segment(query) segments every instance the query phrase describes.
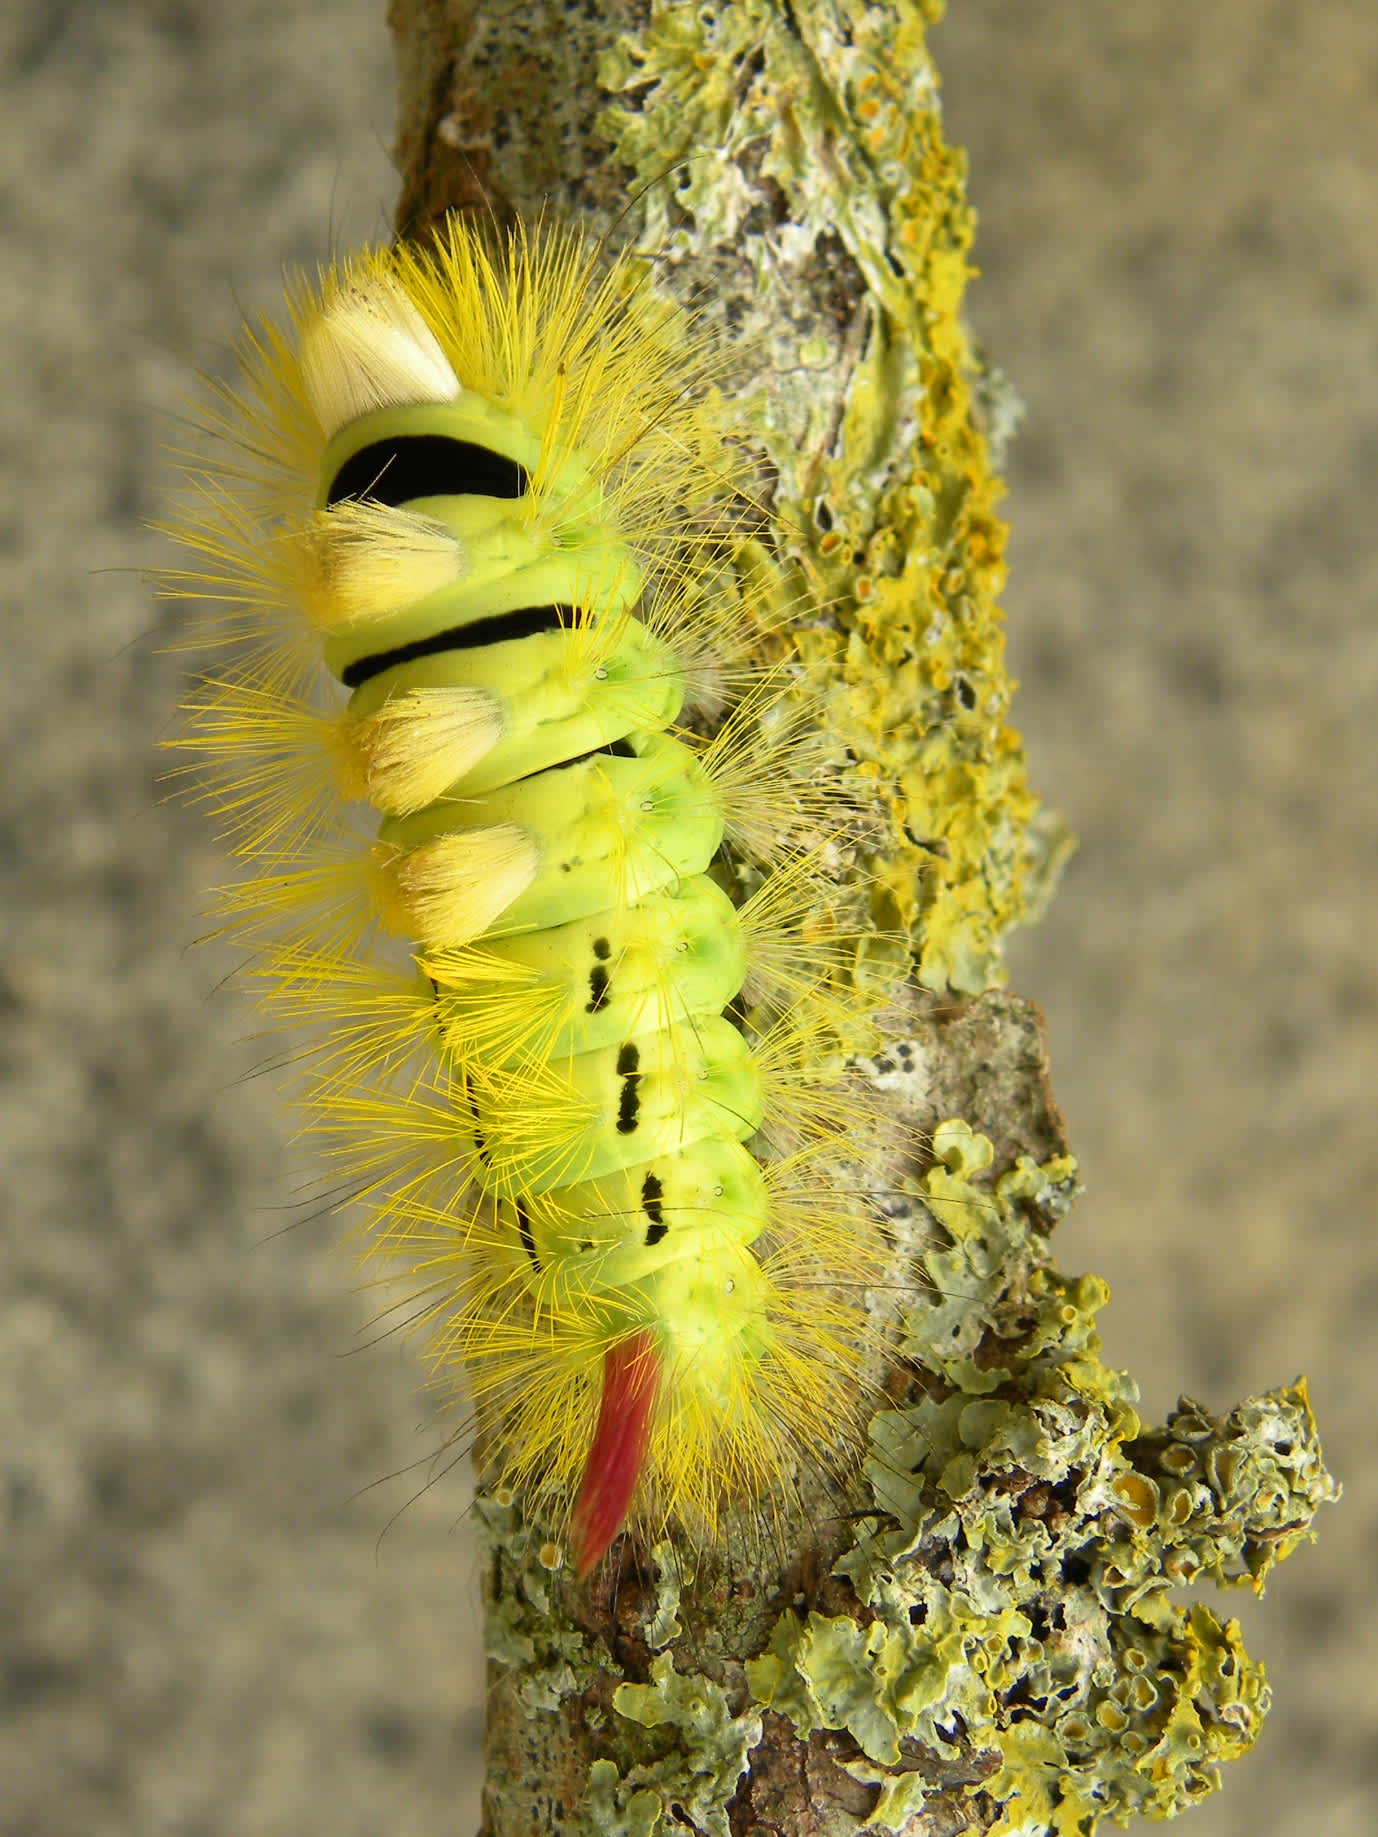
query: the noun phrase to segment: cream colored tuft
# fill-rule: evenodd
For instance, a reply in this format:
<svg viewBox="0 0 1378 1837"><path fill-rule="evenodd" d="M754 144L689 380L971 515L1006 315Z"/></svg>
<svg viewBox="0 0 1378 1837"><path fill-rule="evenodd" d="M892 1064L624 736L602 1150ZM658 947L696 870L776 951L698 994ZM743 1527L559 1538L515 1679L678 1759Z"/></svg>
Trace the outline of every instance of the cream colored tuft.
<svg viewBox="0 0 1378 1837"><path fill-rule="evenodd" d="M468 569L464 546L440 522L407 510L369 502L346 501L327 511L318 511L301 537L289 538L295 548L292 569L304 609L316 626L328 630L387 616L461 580Z"/></svg>
<svg viewBox="0 0 1378 1837"><path fill-rule="evenodd" d="M533 882L541 864L537 845L529 833L515 824L498 824L443 835L409 850L380 852L382 917L392 930L432 949L457 948L484 933Z"/></svg>
<svg viewBox="0 0 1378 1837"><path fill-rule="evenodd" d="M325 300L319 317L303 328L299 361L306 392L327 439L361 416L381 409L453 400L460 390L458 379L434 334L406 292L390 277L378 273L347 276Z"/></svg>
<svg viewBox="0 0 1378 1837"><path fill-rule="evenodd" d="M416 687L392 698L368 716L342 716L343 787L347 796L363 799L385 814L407 815L436 801L482 759L503 736L501 705L487 690L468 686Z"/></svg>

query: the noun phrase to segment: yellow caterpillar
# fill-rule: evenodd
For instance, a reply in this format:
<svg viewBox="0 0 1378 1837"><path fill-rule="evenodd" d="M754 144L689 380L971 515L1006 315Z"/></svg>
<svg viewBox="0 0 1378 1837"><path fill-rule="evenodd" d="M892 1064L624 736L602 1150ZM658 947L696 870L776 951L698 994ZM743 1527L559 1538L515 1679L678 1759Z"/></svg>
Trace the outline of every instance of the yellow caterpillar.
<svg viewBox="0 0 1378 1837"><path fill-rule="evenodd" d="M196 558L166 581L176 593L219 602L211 632L226 656L188 699L189 735L243 877L221 897L227 927L252 947L263 997L289 1020L321 1027L304 1094L316 1128L372 1209L372 1254L399 1259L443 1389L464 1373L488 1465L569 1529L580 1574L592 1568L629 1516L649 1532L678 1521L710 1532L726 1499L778 1510L802 1472L855 1435L864 1286L882 1254L878 1228L836 1170L848 1109L813 1068L846 1000L815 865L828 834L825 810L781 698L791 673L788 635L744 567L731 426L709 341L631 254L608 260L577 236L548 230L496 234L451 221L432 248L368 251L293 293L286 324L246 332L238 378L203 416L212 454L187 466L188 496L173 530ZM712 741L697 738L693 719L726 709Z"/></svg>

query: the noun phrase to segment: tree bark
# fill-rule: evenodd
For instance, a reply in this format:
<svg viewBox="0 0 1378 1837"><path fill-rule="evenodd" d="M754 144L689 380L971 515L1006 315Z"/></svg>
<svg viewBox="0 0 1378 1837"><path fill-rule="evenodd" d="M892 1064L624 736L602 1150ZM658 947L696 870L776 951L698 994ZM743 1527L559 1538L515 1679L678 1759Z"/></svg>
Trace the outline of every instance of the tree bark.
<svg viewBox="0 0 1378 1837"><path fill-rule="evenodd" d="M1139 1424L1132 1381L1101 1364L1094 1322L1105 1285L1053 1269L1046 1236L1078 1192L1034 1005L999 991L1004 933L1040 913L1070 842L1029 793L1003 666L998 458L1018 412L1008 385L974 353L960 316L972 228L962 155L946 146L926 32L943 0L741 0L704 6L628 0L592 5L392 0L401 71L399 234L419 237L448 210L555 214L650 251L751 360L742 431L757 445L778 557L830 614L800 636L815 712L877 813L866 861L876 971L903 938L908 984L884 1015L889 1045L867 1068L892 1109L901 1176L887 1210L919 1284L896 1324L896 1363L850 1517L821 1489L811 1535L789 1553L765 1548L746 1517L711 1551L620 1548L588 1585L575 1584L508 1491L480 1494L491 1679L484 1837L693 1831L718 1836L1092 1829L1100 1816L1173 1812L1213 1788L1219 1763L1251 1745L1268 1692L1232 1621L1170 1603L1168 1589L1199 1579L1253 1585L1305 1535L1315 1505L1335 1495L1300 1382L1213 1418L1186 1400L1160 1429Z"/></svg>

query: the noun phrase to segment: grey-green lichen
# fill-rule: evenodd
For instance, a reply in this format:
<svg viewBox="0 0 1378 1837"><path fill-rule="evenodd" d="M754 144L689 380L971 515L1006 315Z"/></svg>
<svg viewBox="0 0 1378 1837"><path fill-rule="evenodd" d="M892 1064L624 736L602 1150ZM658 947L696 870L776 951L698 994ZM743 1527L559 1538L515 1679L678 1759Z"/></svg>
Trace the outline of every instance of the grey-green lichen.
<svg viewBox="0 0 1378 1837"><path fill-rule="evenodd" d="M729 1837L724 1811L761 1733L761 1713L751 1704L734 1714L723 1690L709 1679L677 1673L669 1652L655 1650L679 1636L680 1565L669 1545L651 1551L658 1576L637 1633L652 1653L647 1684L621 1683L610 1693L613 1712L649 1732L624 1774L607 1758L594 1762L575 1806L552 1806L552 1826L571 1837L652 1837L661 1830L666 1806L679 1806L708 1837ZM505 1486L477 1494L474 1507L488 1585L484 1653L533 1730L553 1733L552 1713L579 1697L583 1724L593 1727L605 1714L597 1686L608 1677L609 1654L569 1622L555 1586L565 1566L560 1546L549 1543L545 1527L525 1517L520 1497ZM505 1786L490 1755L490 1796Z"/></svg>
<svg viewBox="0 0 1378 1837"><path fill-rule="evenodd" d="M644 30L604 55L599 78L619 99L598 123L644 193L648 240L670 251L729 250L749 267L750 320L733 334L765 351L769 385L755 405L754 429L770 461L782 540L828 615L799 635L810 706L877 825L865 864L876 928L908 936L922 984L976 992L1001 979L1000 939L1026 913L1024 881L1034 856L1027 830L1035 809L1018 737L1004 721L1010 697L997 596L1003 584L1005 529L994 510L1003 489L991 466L986 424L1001 391L981 376L960 317L974 218L965 198L965 159L943 141L937 85L924 34L943 6L905 0L863 8L826 4L787 8L761 0L687 6L656 0Z"/></svg>
<svg viewBox="0 0 1378 1837"><path fill-rule="evenodd" d="M502 1668L527 1715L555 1709L568 1696L587 1687L599 1673L600 1664L582 1634L571 1628L557 1610L553 1589L561 1552L548 1546L544 1530L527 1520L513 1491L504 1486L476 1495L474 1509L478 1539L484 1551L492 1585L485 1622L485 1657Z"/></svg>
<svg viewBox="0 0 1378 1837"><path fill-rule="evenodd" d="M660 1543L653 1546L650 1555L655 1568L655 1604L645 1621L643 1635L648 1648L657 1652L673 1642L683 1630L679 1618L681 1599L680 1566L669 1544Z"/></svg>
<svg viewBox="0 0 1378 1837"><path fill-rule="evenodd" d="M1219 1764L1250 1747L1269 1702L1263 1671L1244 1651L1237 1626L1201 1604L1176 1606L1168 1590L1201 1579L1260 1588L1269 1569L1302 1539L1317 1506L1337 1493L1323 1463L1303 1383L1265 1395L1218 1419L1185 1399L1161 1429L1142 1430L1132 1381L1102 1363L1094 1319L1108 1292L1096 1277L1067 1280L1050 1267L1043 1234L1075 1193L1074 1163L1021 1161L990 1188L978 1183L991 1158L990 1142L954 1120L934 1132L936 1163L916 1189L934 1224L935 1246L921 1258L935 1290L907 1312L904 1352L939 1381L914 1401L875 1417L869 1474L879 1515L836 1567L852 1581L863 1615L784 1614L747 1674L756 1701L789 1717L800 1734L845 1727L862 1753L846 1767L882 1790L865 1830L897 1830L957 1768L966 1768L974 1829L1087 1834L1101 1816L1172 1815L1215 1787Z"/></svg>
<svg viewBox="0 0 1378 1837"><path fill-rule="evenodd" d="M630 1788L627 1808L679 1807L679 1822L710 1837L730 1837L726 1807L761 1735L761 1714L753 1705L734 1715L723 1690L709 1679L677 1673L667 1652L653 1659L648 1684L622 1683L613 1693L613 1705L620 1715L648 1729L668 1732L662 1754L633 1768L618 1785L623 1792ZM599 1814L598 1799L611 1795L614 1785L606 1761L594 1765L589 1804L595 1832L608 1829Z"/></svg>

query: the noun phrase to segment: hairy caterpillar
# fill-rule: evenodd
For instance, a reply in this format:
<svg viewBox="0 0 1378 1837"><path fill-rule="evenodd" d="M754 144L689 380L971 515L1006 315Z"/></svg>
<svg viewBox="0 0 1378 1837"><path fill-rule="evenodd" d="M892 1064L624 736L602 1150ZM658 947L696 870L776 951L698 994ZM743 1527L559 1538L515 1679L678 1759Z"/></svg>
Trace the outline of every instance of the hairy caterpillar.
<svg viewBox="0 0 1378 1837"><path fill-rule="evenodd" d="M227 928L250 945L265 1002L322 1030L304 1077L312 1123L371 1208L371 1253L397 1260L439 1385L465 1375L489 1464L565 1522L585 1574L625 1523L713 1525L724 1499L788 1503L801 1470L855 1435L864 1285L880 1266L877 1227L833 1167L857 1115L816 1069L850 1002L816 865L827 822L781 693L790 676L788 632L749 566L732 491L731 428L709 342L632 255L608 260L576 236L548 230L489 235L452 220L433 248L368 251L291 295L287 323L246 332L238 377L203 417L214 457L191 464L176 535L196 553L171 589L222 603L211 630L226 656L188 699L189 735L243 878L221 896ZM726 709L712 740L696 738L693 711Z"/></svg>

